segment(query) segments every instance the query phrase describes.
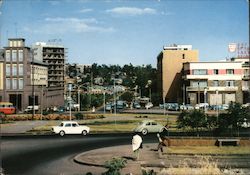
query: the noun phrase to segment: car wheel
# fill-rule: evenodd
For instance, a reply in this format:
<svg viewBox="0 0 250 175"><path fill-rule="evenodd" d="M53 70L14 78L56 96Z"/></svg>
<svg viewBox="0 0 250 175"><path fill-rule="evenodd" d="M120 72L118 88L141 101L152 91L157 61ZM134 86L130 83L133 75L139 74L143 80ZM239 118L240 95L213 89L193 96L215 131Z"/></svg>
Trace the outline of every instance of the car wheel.
<svg viewBox="0 0 250 175"><path fill-rule="evenodd" d="M147 135L148 131L147 129L144 129L140 132L144 135Z"/></svg>
<svg viewBox="0 0 250 175"><path fill-rule="evenodd" d="M83 130L82 133L83 136L87 135L87 131L85 130Z"/></svg>
<svg viewBox="0 0 250 175"><path fill-rule="evenodd" d="M59 135L63 137L65 134L65 132L64 131L60 131L59 134Z"/></svg>

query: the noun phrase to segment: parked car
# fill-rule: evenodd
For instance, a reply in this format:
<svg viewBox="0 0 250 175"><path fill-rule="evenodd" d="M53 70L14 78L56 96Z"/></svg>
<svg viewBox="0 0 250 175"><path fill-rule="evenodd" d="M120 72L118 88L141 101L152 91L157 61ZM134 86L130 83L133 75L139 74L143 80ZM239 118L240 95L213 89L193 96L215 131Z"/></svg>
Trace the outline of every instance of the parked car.
<svg viewBox="0 0 250 175"><path fill-rule="evenodd" d="M106 103L105 108L106 111L111 111L112 109L112 104L110 103Z"/></svg>
<svg viewBox="0 0 250 175"><path fill-rule="evenodd" d="M167 110L172 111L178 111L179 110L179 106L178 103L168 103L168 105Z"/></svg>
<svg viewBox="0 0 250 175"><path fill-rule="evenodd" d="M160 124L159 124L153 120L145 120L141 122L138 125L133 131L139 133L143 133L141 134L145 135L149 133L155 133L162 132L164 130L164 126Z"/></svg>
<svg viewBox="0 0 250 175"><path fill-rule="evenodd" d="M228 110L229 109L229 105L227 104L223 104L222 106L222 110Z"/></svg>
<svg viewBox="0 0 250 175"><path fill-rule="evenodd" d="M141 106L138 102L134 102L133 105L134 108L139 109L141 108Z"/></svg>
<svg viewBox="0 0 250 175"><path fill-rule="evenodd" d="M14 114L16 110L14 106L13 107L13 103L7 102L0 102L0 115L3 114L7 115L8 114Z"/></svg>
<svg viewBox="0 0 250 175"><path fill-rule="evenodd" d="M23 111L26 113L32 113L33 109L33 106L27 106L27 108ZM39 110L39 106L38 105L34 105L34 108L35 112Z"/></svg>
<svg viewBox="0 0 250 175"><path fill-rule="evenodd" d="M145 106L146 109L149 109L153 107L153 106L152 102L148 102Z"/></svg>
<svg viewBox="0 0 250 175"><path fill-rule="evenodd" d="M207 103L199 103L201 104L196 104L195 107L195 109L206 109L204 108L208 109L209 108L209 104Z"/></svg>
<svg viewBox="0 0 250 175"><path fill-rule="evenodd" d="M79 125L77 122L73 121L64 121L58 126L53 126L52 128L52 132L56 133L54 134L59 134L60 136L64 136L66 134L77 134L86 135L90 132L90 128L87 126Z"/></svg>
<svg viewBox="0 0 250 175"><path fill-rule="evenodd" d="M179 109L180 107L180 110L194 110L194 107L190 104L183 104L185 105L180 105Z"/></svg>

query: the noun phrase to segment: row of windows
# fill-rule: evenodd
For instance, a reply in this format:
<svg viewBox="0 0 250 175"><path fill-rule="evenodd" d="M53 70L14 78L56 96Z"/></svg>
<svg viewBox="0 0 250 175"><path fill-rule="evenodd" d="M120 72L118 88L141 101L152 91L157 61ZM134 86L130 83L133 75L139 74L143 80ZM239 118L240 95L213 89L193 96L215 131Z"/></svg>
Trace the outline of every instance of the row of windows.
<svg viewBox="0 0 250 175"><path fill-rule="evenodd" d="M6 59L6 62L13 61L17 61L22 62L23 60L23 50L13 50L9 51L11 50L6 50L6 57L5 55Z"/></svg>
<svg viewBox="0 0 250 175"><path fill-rule="evenodd" d="M24 81L23 78L18 78L20 79L16 78L12 78L14 79L8 78L6 78L6 89L23 89L24 85Z"/></svg>
<svg viewBox="0 0 250 175"><path fill-rule="evenodd" d="M18 76L23 76L23 64L6 64L6 76L11 76L9 75L15 76L20 75Z"/></svg>
<svg viewBox="0 0 250 175"><path fill-rule="evenodd" d="M202 87L207 87L208 85L207 81L203 80L205 81L200 80L202 81L191 81L191 87L195 87L198 88L196 87L204 88ZM235 81L233 80L227 80L226 83L226 87L234 87L235 85ZM213 87L218 87L219 85L219 80L214 80L212 84Z"/></svg>
<svg viewBox="0 0 250 175"><path fill-rule="evenodd" d="M193 75L208 75L208 70L206 69L193 69L192 72ZM226 74L234 74L234 69L226 69ZM218 69L214 69L213 72L214 75L218 75L219 74L219 70Z"/></svg>

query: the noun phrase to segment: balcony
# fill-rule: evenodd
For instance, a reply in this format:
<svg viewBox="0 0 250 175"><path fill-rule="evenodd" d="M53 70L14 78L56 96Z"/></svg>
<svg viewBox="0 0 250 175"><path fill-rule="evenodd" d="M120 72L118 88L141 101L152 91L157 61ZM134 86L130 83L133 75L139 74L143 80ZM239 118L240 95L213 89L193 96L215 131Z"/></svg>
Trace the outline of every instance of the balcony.
<svg viewBox="0 0 250 175"><path fill-rule="evenodd" d="M204 91L206 87L194 87L188 86L190 87L186 87L186 91Z"/></svg>
<svg viewBox="0 0 250 175"><path fill-rule="evenodd" d="M186 86L186 91L194 92L203 91L205 90L205 88L208 90L206 91L238 91L238 87L236 86L228 87L222 86L214 87L189 87L191 86L187 87Z"/></svg>
<svg viewBox="0 0 250 175"><path fill-rule="evenodd" d="M242 91L249 91L250 90L249 86L242 86Z"/></svg>
<svg viewBox="0 0 250 175"><path fill-rule="evenodd" d="M242 67L250 67L250 66L249 62L246 62L242 64Z"/></svg>
<svg viewBox="0 0 250 175"><path fill-rule="evenodd" d="M243 80L250 80L250 75L244 75L242 79Z"/></svg>

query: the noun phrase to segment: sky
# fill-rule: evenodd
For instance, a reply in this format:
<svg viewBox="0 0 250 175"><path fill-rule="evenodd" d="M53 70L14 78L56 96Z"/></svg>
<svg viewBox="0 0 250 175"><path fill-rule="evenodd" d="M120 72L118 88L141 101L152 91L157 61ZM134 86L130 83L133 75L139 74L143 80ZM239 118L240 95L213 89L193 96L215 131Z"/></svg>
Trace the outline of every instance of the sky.
<svg viewBox="0 0 250 175"><path fill-rule="evenodd" d="M240 43L249 43L249 0L0 0L0 22L1 38L0 47L7 46L7 42L8 38L26 38L26 46L30 46L36 42L52 42L64 45L67 49L67 58L69 63L90 64L96 63L109 65L116 64L122 65L130 63L134 65L145 65L150 64L156 68L158 54L163 50L163 46L167 46L171 44L177 44L192 45L194 49L199 50L199 57L200 61L217 61L230 56L228 52L228 44L233 42Z"/></svg>

